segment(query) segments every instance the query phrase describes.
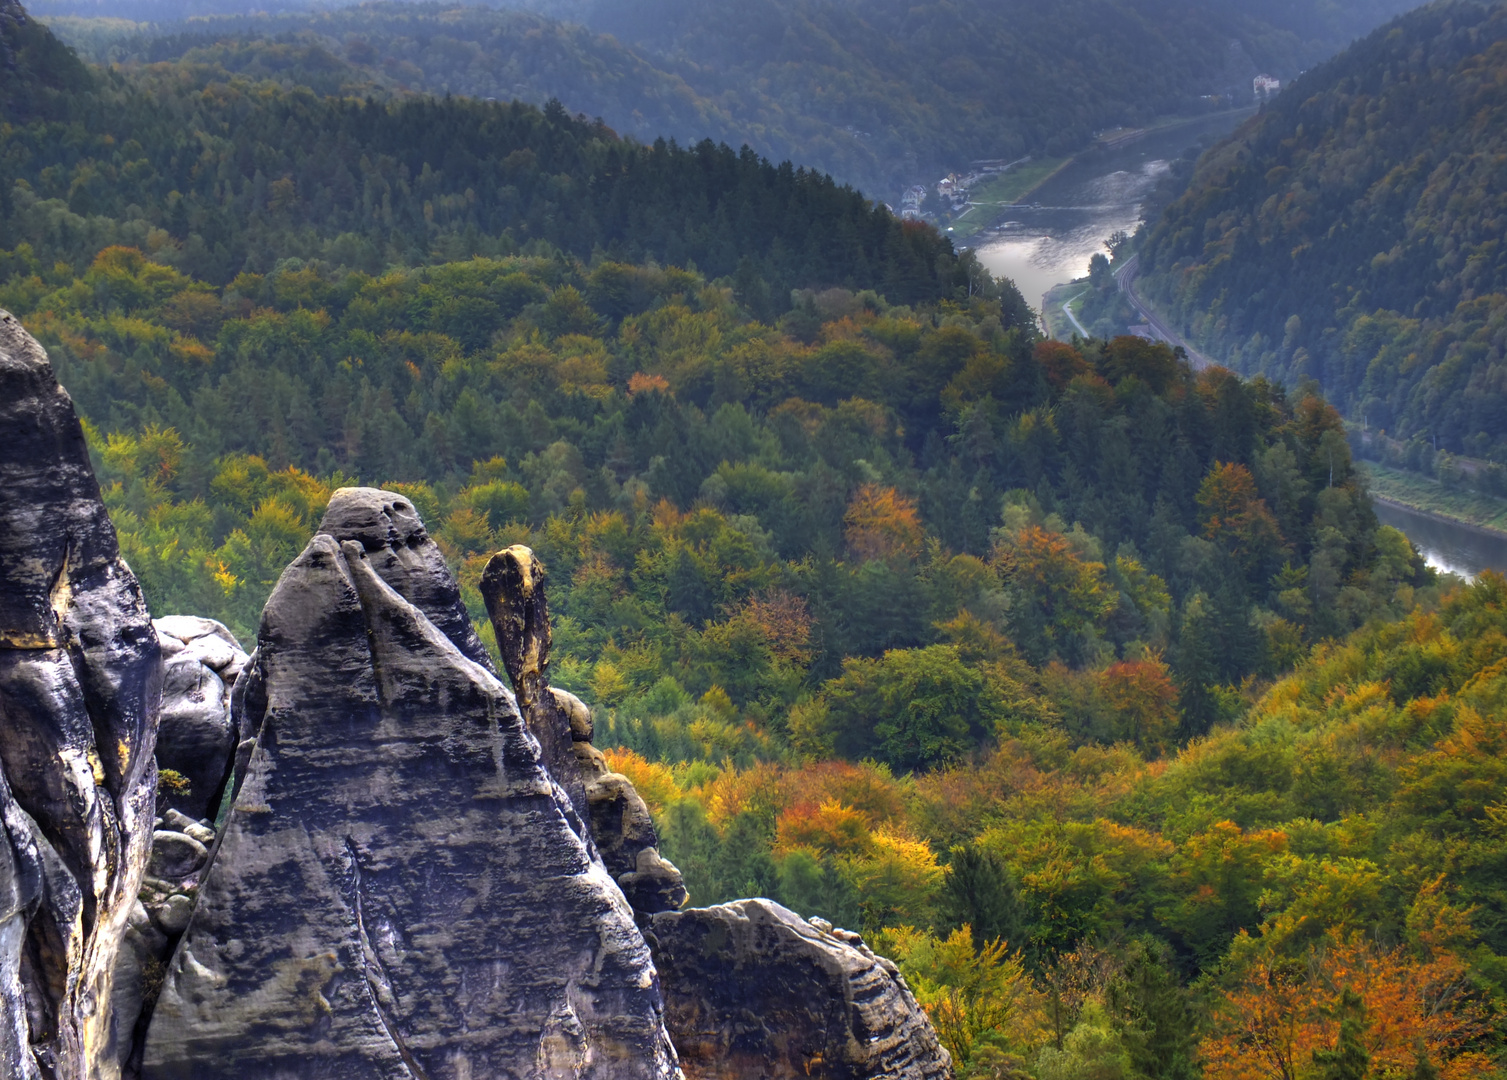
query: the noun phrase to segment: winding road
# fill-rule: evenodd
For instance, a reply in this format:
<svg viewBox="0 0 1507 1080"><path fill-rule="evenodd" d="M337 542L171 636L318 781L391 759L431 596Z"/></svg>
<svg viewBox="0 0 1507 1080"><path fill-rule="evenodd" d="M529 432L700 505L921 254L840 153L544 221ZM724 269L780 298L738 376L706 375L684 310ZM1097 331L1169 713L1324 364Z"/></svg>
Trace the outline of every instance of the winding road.
<svg viewBox="0 0 1507 1080"><path fill-rule="evenodd" d="M1084 294L1080 291L1062 304L1062 311L1080 336L1086 339L1092 336L1076 317L1071 309L1070 305Z"/></svg>
<svg viewBox="0 0 1507 1080"><path fill-rule="evenodd" d="M1134 288L1139 271L1139 255L1134 255L1114 273L1119 289L1136 311L1141 315L1156 337L1174 348L1179 347L1184 349L1193 368L1199 370L1213 366L1213 362L1197 350L1153 312L1139 297Z"/></svg>

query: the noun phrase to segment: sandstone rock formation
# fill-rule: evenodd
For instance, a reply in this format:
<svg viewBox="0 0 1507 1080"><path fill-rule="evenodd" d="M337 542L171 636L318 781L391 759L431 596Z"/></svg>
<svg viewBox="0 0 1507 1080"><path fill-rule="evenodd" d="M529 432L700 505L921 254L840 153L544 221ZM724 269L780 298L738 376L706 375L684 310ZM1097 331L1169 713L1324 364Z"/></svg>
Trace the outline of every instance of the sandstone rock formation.
<svg viewBox="0 0 1507 1080"><path fill-rule="evenodd" d="M951 1075L950 1059L894 965L866 948L858 935L805 920L770 900L750 899L714 907L659 913L652 923L657 942L655 954L665 992L666 1017L688 1080L793 1080L816 1076L837 1080L943 1080Z"/></svg>
<svg viewBox="0 0 1507 1080"><path fill-rule="evenodd" d="M529 548L516 545L491 557L482 577L481 590L505 666L530 729L541 744L547 766L588 822L591 835L605 865L642 921L657 912L677 909L686 902L687 893L679 870L659 854L657 834L649 809L627 778L610 770L603 755L592 745L593 727L589 708L575 696L549 686L548 669L551 642L545 568Z"/></svg>
<svg viewBox="0 0 1507 1080"><path fill-rule="evenodd" d="M162 708L157 744L160 783L156 802L159 813L147 867L135 905L129 915L117 959L113 996L121 1066L126 1077L139 1075L145 1031L165 967L190 919L200 881L216 839L213 823L233 762L237 731L231 715L231 688L249 659L229 630L214 620L182 615L155 619L153 623L165 661Z"/></svg>
<svg viewBox="0 0 1507 1080"><path fill-rule="evenodd" d="M540 744L543 762L557 782L568 792L579 814L587 816L583 785L574 748L576 741L590 742L589 718L582 729L583 739L577 740L569 714L549 689L548 661L552 641L543 565L528 547L514 546L493 556L485 567L480 587L504 665L529 729Z"/></svg>
<svg viewBox="0 0 1507 1080"><path fill-rule="evenodd" d="M142 1075L150 1080L199 1076L210 1063L220 1079L325 1076L346 1078L675 1077L675 1053L663 1026L657 977L631 910L593 853L565 797L551 780L510 694L489 671L451 580L411 506L399 495L358 489L338 494L315 538L282 576L265 610L256 651L234 694L243 747L233 805L151 1020Z"/></svg>
<svg viewBox="0 0 1507 1080"><path fill-rule="evenodd" d="M163 700L157 744L158 768L181 776L188 786L186 792L164 784L161 802L195 820L215 816L233 760L237 738L231 718L230 690L248 659L235 637L220 622L191 616L170 616L153 620L165 662Z"/></svg>
<svg viewBox="0 0 1507 1080"><path fill-rule="evenodd" d="M145 1030L166 966L192 914L201 876L205 870L217 835L208 819L196 821L172 808L158 819L146 875L142 879L138 900L129 915L117 959L113 996L121 1066L125 1077L139 1076Z"/></svg>
<svg viewBox="0 0 1507 1080"><path fill-rule="evenodd" d="M8 313L0 312L0 608L0 974L0 1073L7 1077L106 1080L117 1076L120 1038L113 1021L112 988L117 947L133 911L152 836L157 775L153 755L162 680L161 652L137 582L121 558L70 399L57 383L45 353Z"/></svg>
<svg viewBox="0 0 1507 1080"><path fill-rule="evenodd" d="M688 898L680 872L660 855L652 814L627 777L611 772L602 753L592 745L593 727L589 707L572 695L549 686L548 665L551 642L544 567L528 548L519 546L493 556L480 585L506 669L533 731L545 747L554 747L554 768L580 784L591 834L605 864L635 910L653 949L665 999L667 1027L690 1080L780 1080L818 1076L839 1080L942 1080L952 1075L949 1057L894 965L866 948L858 935L804 919L770 901L755 898L713 908L679 910Z"/></svg>

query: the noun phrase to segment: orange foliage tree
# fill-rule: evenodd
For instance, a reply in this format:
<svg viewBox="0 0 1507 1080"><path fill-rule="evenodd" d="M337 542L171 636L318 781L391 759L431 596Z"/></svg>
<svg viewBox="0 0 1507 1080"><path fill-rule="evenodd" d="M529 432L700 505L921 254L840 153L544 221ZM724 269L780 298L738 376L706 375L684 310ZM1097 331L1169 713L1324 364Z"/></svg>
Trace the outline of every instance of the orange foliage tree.
<svg viewBox="0 0 1507 1080"><path fill-rule="evenodd" d="M766 640L771 655L778 661L802 667L809 663L811 656L810 644L812 621L805 599L783 589L775 589L751 598L747 606L747 615Z"/></svg>
<svg viewBox="0 0 1507 1080"><path fill-rule="evenodd" d="M1076 377L1090 372L1090 366L1078 350L1065 343L1053 341L1045 341L1035 345L1034 358L1047 380L1056 390L1061 391Z"/></svg>
<svg viewBox="0 0 1507 1080"><path fill-rule="evenodd" d="M864 814L831 799L818 805L806 803L786 809L778 817L774 853L781 856L802 848L818 855L850 855L866 852L871 846L869 822Z"/></svg>
<svg viewBox="0 0 1507 1080"><path fill-rule="evenodd" d="M1265 503L1259 496L1254 479L1248 468L1241 464L1217 463L1205 477L1197 494L1206 538L1218 544L1248 567L1275 552L1284 543L1275 520Z"/></svg>
<svg viewBox="0 0 1507 1080"><path fill-rule="evenodd" d="M1310 952L1306 963L1288 964L1266 957L1256 958L1239 984L1225 993L1216 1028L1199 1044L1206 1080L1296 1080L1314 1065L1314 1054L1337 1046L1341 1012L1336 1006L1347 989L1360 997L1365 1022L1364 1043L1376 1076L1411 1075L1423 1053L1443 1080L1457 1080L1490 1073L1489 1061L1466 1046L1485 1029L1483 1011L1469 995L1471 985L1466 966L1456 955L1442 951L1423 957L1403 949L1385 950L1355 934L1338 944Z"/></svg>
<svg viewBox="0 0 1507 1080"><path fill-rule="evenodd" d="M907 559L915 557L920 552L924 534L916 504L893 488L870 483L861 485L851 500L844 518L844 536L850 552L861 561Z"/></svg>
<svg viewBox="0 0 1507 1080"><path fill-rule="evenodd" d="M1077 654L1083 632L1097 627L1118 606L1118 594L1107 585L1104 563L1085 560L1075 551L1066 536L1032 525L1018 531L997 549L996 562L1020 601L1012 612L1012 626L1023 650L1032 661L1041 662L1055 654L1071 662L1079 659Z"/></svg>
<svg viewBox="0 0 1507 1080"><path fill-rule="evenodd" d="M1098 676L1098 690L1109 713L1114 739L1133 742L1142 750L1159 755L1175 744L1178 722L1177 693L1169 668L1158 655L1146 659L1116 662Z"/></svg>

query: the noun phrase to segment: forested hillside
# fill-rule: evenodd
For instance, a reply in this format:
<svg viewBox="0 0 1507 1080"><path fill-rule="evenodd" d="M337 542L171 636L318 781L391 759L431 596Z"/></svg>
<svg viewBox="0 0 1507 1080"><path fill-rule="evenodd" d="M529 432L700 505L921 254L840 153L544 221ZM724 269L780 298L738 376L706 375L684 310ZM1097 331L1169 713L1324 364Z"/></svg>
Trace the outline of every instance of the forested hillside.
<svg viewBox="0 0 1507 1080"><path fill-rule="evenodd" d="M895 958L933 1015L963 1077L1110 1078L1501 1078L1507 855L1503 829L1507 752L1502 673L1507 630L1507 581L1492 574L1443 605L1322 648L1267 692L1241 721L1158 761L1128 743L1087 746L1053 724L1000 723L998 745L968 763L907 777L874 763L666 767L625 749L611 755L662 815L665 848L698 898L770 892L793 906L881 930L870 939ZM827 701L851 692L836 683ZM1180 980L1201 973L1191 993Z"/></svg>
<svg viewBox="0 0 1507 1080"><path fill-rule="evenodd" d="M75 55L29 16L23 7L14 0L0 0L0 116L12 123L59 115L69 91L84 89L91 80Z"/></svg>
<svg viewBox="0 0 1507 1080"><path fill-rule="evenodd" d="M1395 438L1507 462L1507 385L1503 381L1507 318L1507 252L1502 243L1507 175L1507 6L1461 0L1432 5L1401 19L1302 79L1229 141L1204 156L1187 191L1149 227L1142 246L1145 287L1215 355L1225 355L1240 369L1293 383L1311 376L1354 419Z"/></svg>
<svg viewBox="0 0 1507 1080"><path fill-rule="evenodd" d="M1501 1077L1507 748L1502 722L1507 586L1499 576L1447 593L1400 533L1377 525L1337 413L1310 389L1204 370L1143 339L1047 343L1018 295L924 226L905 225L821 176L713 147L640 147L560 109L406 97L366 102L362 74L306 43L220 47L192 62L83 75L57 88L41 118L0 127L0 302L44 343L81 413L114 528L154 612L216 616L250 642L264 600L340 485L378 483L410 497L456 572L469 610L489 639L477 583L490 552L524 542L546 563L554 625L551 678L595 707L595 741L646 797L696 904L759 894L855 928L901 966L965 1080L1211 1080Z"/></svg>
<svg viewBox="0 0 1507 1080"><path fill-rule="evenodd" d="M40 268L46 275L82 273L105 245L130 243L198 278L224 285L243 272L267 272L289 259L311 259L375 273L387 265L510 253L536 243L586 256L599 249L619 258L694 265L713 275L737 274L756 311L783 312L793 287L880 288L900 302L937 298L981 280L971 257L959 260L933 229L906 224L825 176L704 142L691 149L626 142L599 124L569 116L562 108L407 97L388 101L319 95L289 78L307 78L334 92L347 85L347 76L320 53L294 49L284 70L268 71L261 51L228 53L227 62L252 69L238 76L219 64L184 63L101 77L51 106L68 117L0 128L0 226L17 262L0 267L0 275Z"/></svg>
<svg viewBox="0 0 1507 1080"><path fill-rule="evenodd" d="M139 536L131 557L156 604L222 615L244 634L335 475L410 484L458 559L489 552L506 536L530 535L562 575L586 574L580 601L567 584L560 606L594 642L580 661L602 662L601 648L634 652L645 686L678 669L698 695L717 685L781 723L809 681L837 674L847 658L942 643L954 632L1009 637L1029 664L1081 667L1168 654L1184 697L1144 739L1165 744L1237 710L1240 680L1290 663L1306 642L1400 607L1398 590L1427 576L1398 535L1376 527L1332 410L1215 372L1196 379L1165 350L1125 338L1083 354L1002 324L1000 302L982 298L916 310L841 289L808 296L775 327L750 321L729 290L688 271L514 256L373 276L295 267L210 288L125 248L109 248L80 279L51 288L35 275L10 278L0 295L52 349L60 375L106 441L104 475L120 478L120 529ZM677 634L725 634L751 601L767 593L812 613L804 663L769 684L770 669L702 668ZM962 751L989 726L977 717L977 732L952 732L942 749L895 751L897 765L930 765ZM252 539L270 527L280 544L260 553ZM860 739L855 756L881 753Z"/></svg>
<svg viewBox="0 0 1507 1080"><path fill-rule="evenodd" d="M1375 0L1339 7L1311 2L1249 4L1088 0L1046 5L1020 0L922 5L799 0L698 4L640 0L596 5L501 5L504 9L392 3L156 28L135 43L87 26L61 26L101 59L169 59L220 35L313 34L326 48L382 78L422 91L545 102L552 98L648 143L661 135L692 143L708 137L776 159L791 158L893 202L904 186L966 167L971 160L1077 149L1101 128L1140 123L1170 112L1211 108L1202 95L1229 94L1247 102L1257 71L1291 77L1406 5L1405 0ZM113 5L106 15L150 19L169 17L163 5ZM92 11L89 5L46 4L45 12ZM541 7L570 21L506 7Z"/></svg>

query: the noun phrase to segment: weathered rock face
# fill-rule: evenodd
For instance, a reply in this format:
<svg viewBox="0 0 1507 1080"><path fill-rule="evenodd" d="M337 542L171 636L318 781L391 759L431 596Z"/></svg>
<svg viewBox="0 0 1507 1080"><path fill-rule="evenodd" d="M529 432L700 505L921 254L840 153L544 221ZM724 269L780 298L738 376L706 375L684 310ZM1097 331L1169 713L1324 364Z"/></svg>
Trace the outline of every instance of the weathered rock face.
<svg viewBox="0 0 1507 1080"><path fill-rule="evenodd" d="M569 795L579 814L586 816L585 796L574 749L575 738L569 715L549 689L548 666L552 641L543 565L529 548L517 545L494 555L485 568L480 587L503 662L529 729L539 743L544 764Z"/></svg>
<svg viewBox="0 0 1507 1080"><path fill-rule="evenodd" d="M387 584L418 609L445 635L466 658L495 673L488 653L476 633L461 599L458 584L449 570L439 546L431 539L416 508L400 494L369 488L343 488L334 493L317 532L339 540L360 542L370 566Z"/></svg>
<svg viewBox="0 0 1507 1080"><path fill-rule="evenodd" d="M589 708L572 694L549 686L548 670L551 639L544 566L528 547L516 546L493 555L482 577L481 590L504 663L529 727L543 749L545 763L589 825L591 837L605 865L642 921L659 911L679 909L688 899L680 871L660 855L656 830L649 809L627 778L610 770L603 755L592 746L593 726Z"/></svg>
<svg viewBox="0 0 1507 1080"><path fill-rule="evenodd" d="M402 495L371 488L343 488L334 493L317 533L359 543L367 554L369 564L385 582L422 611L466 658L497 674L465 610L458 587L437 545L429 536L416 509ZM232 783L236 790L244 778L267 704L262 669L254 652L241 679L232 687L232 713L235 718L238 742Z"/></svg>
<svg viewBox="0 0 1507 1080"><path fill-rule="evenodd" d="M150 1024L143 1070L146 1079L197 1077L210 1062L218 1078L339 1078L674 1077L676 1056L664 1029L655 969L626 902L590 849L505 687L467 651L482 655L443 564L427 560L422 525L402 496L359 490L338 495L318 535L283 575L264 613L256 652L234 695L241 732L253 734L232 808Z"/></svg>
<svg viewBox="0 0 1507 1080"><path fill-rule="evenodd" d="M138 584L122 559L91 468L80 424L43 351L8 313L0 312L0 683L0 1075L22 1078L110 1078L118 1075L119 1038L113 1022L112 983L118 945L134 906L152 835L157 774L153 756L163 671L159 647Z"/></svg>
<svg viewBox="0 0 1507 1080"><path fill-rule="evenodd" d="M169 807L158 821L147 869L135 905L129 915L117 959L113 998L122 1072L127 1079L139 1076L146 1029L166 965L191 917L201 877L207 868L216 835L208 819L196 821Z"/></svg>
<svg viewBox="0 0 1507 1080"><path fill-rule="evenodd" d="M667 1021L688 1080L782 1080L820 1076L836 1080L941 1080L951 1076L950 1059L894 965L866 948L856 934L810 923L772 901L754 899L708 908L659 913L651 923L657 939L656 960L665 988Z"/></svg>
<svg viewBox="0 0 1507 1080"><path fill-rule="evenodd" d="M157 744L158 769L173 771L188 783L186 792L164 784L162 803L192 819L213 818L220 804L221 794L232 765L237 739L231 716L230 689L249 659L228 629L216 621L191 616L170 616L153 620L165 662L163 700Z"/></svg>
<svg viewBox="0 0 1507 1080"><path fill-rule="evenodd" d="M649 808L627 777L611 771L602 753L588 742L575 743L579 774L582 778L591 833L601 857L641 920L658 912L676 910L686 903L688 896L680 870L659 854L657 834ZM552 691L559 698L566 698L582 711L585 704L562 691Z"/></svg>

